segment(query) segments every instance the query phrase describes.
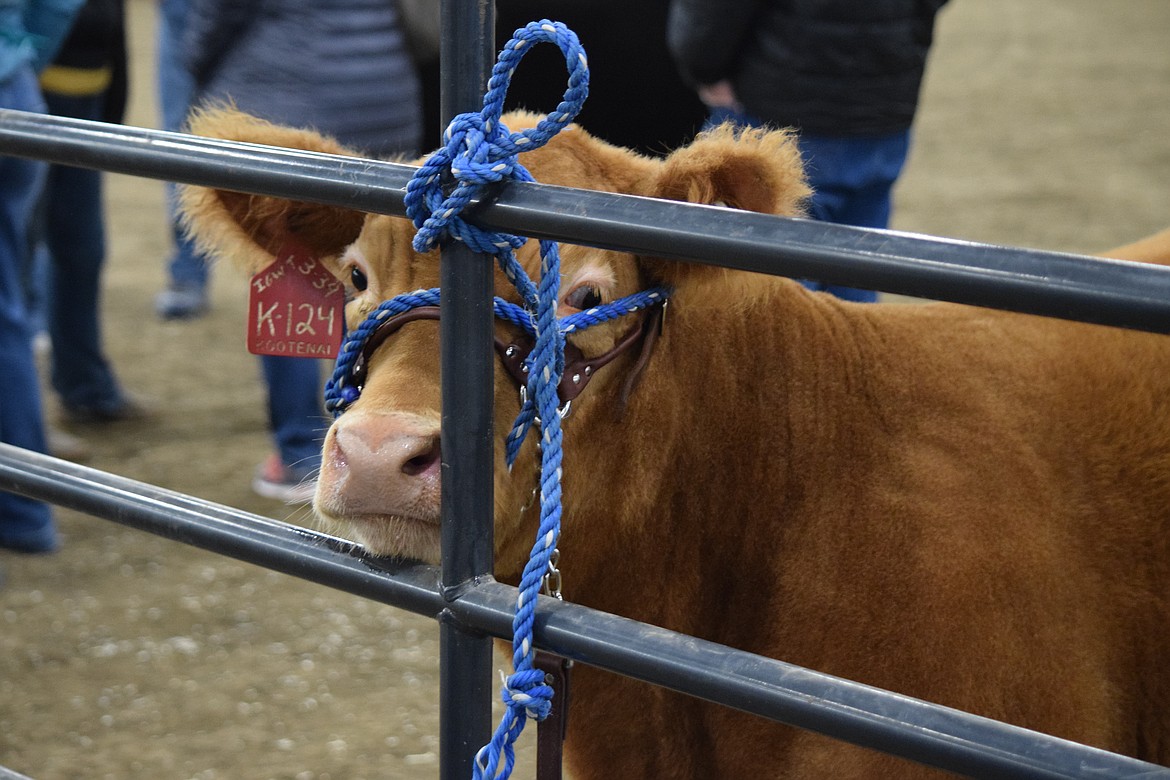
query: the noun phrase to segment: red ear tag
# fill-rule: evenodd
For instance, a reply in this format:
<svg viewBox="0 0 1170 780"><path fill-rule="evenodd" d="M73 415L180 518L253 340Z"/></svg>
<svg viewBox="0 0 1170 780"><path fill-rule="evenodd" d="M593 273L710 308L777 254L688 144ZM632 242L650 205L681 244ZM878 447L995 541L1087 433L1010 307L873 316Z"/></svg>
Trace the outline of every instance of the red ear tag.
<svg viewBox="0 0 1170 780"><path fill-rule="evenodd" d="M274 262L253 276L250 286L247 346L252 354L325 358L337 357L343 335L345 298L342 284L303 246L289 242L281 247Z"/></svg>

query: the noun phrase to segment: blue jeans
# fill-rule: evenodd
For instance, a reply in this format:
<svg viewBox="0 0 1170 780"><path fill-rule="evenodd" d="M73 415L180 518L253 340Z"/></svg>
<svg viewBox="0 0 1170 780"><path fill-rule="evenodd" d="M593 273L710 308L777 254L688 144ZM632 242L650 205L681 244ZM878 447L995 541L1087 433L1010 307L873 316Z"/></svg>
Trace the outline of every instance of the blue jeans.
<svg viewBox="0 0 1170 780"><path fill-rule="evenodd" d="M40 210L37 236L38 262L48 262L43 277L47 283L43 296L45 320L52 344L51 382L65 406L100 410L115 409L124 403L124 397L102 349L100 309L101 275L106 253L102 175L99 171L56 165L50 167ZM45 99L49 112L54 115L84 119L101 119L104 97L100 94L76 97L47 93ZM34 271L33 280L42 275Z"/></svg>
<svg viewBox="0 0 1170 780"><path fill-rule="evenodd" d="M328 423L323 410L323 381L317 359L277 356L261 356L261 363L268 390L268 403L269 421L281 459L286 466L294 467L298 471L319 469L321 461L321 451Z"/></svg>
<svg viewBox="0 0 1170 780"><path fill-rule="evenodd" d="M46 452L40 395L27 315L22 277L29 248L28 226L47 171L45 163L0 155L0 441L39 452ZM50 548L56 544L51 510L44 503L0 491L0 546ZM39 112L45 109L32 68L22 68L0 84L0 107Z"/></svg>
<svg viewBox="0 0 1170 780"><path fill-rule="evenodd" d="M189 11L189 0L161 0L157 36L157 86L164 130L181 131L195 93L194 80L183 65L181 58L183 32ZM175 250L168 262L168 275L171 286L193 287L203 291L208 280L208 263L183 233L178 218L174 183L166 183L168 208Z"/></svg>
<svg viewBox="0 0 1170 780"><path fill-rule="evenodd" d="M801 134L798 143L814 195L810 204L810 214L817 220L862 227L888 229L892 207L892 188L902 170L909 151L910 132L903 132L877 137L831 137Z"/></svg>
<svg viewBox="0 0 1170 780"><path fill-rule="evenodd" d="M906 131L881 136L836 137L801 134L797 140L806 168L806 172L813 194L808 204L809 216L820 221L870 228L888 229L892 206L892 189L905 164L910 144L910 131ZM877 301L876 292L806 280L801 281L811 289L829 292L843 299L861 302ZM713 109L709 118L708 127L730 121L747 127L765 124L753 116L724 109Z"/></svg>

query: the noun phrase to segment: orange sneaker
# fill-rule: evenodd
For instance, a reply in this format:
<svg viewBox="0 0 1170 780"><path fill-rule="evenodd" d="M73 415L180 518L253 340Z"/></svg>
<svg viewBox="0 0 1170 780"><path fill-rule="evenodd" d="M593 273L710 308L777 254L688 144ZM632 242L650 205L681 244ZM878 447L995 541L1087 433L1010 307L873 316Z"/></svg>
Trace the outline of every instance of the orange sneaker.
<svg viewBox="0 0 1170 780"><path fill-rule="evenodd" d="M287 466L282 461L278 454L273 453L258 466L255 472L252 484L253 491L263 497L282 501L288 504L298 504L311 502L316 490L316 469L299 469Z"/></svg>

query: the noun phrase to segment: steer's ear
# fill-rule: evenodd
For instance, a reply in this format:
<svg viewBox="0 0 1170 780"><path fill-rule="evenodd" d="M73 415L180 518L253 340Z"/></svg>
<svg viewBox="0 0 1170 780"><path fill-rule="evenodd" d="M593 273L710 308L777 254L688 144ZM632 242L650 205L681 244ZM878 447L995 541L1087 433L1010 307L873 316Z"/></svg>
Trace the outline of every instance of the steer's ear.
<svg viewBox="0 0 1170 780"><path fill-rule="evenodd" d="M794 135L787 130L743 129L727 124L703 133L692 143L667 157L643 194L656 197L789 216L803 216L805 202L810 194ZM652 271L665 284L676 286L688 276L709 277L722 269L697 264L650 260Z"/></svg>
<svg viewBox="0 0 1170 780"><path fill-rule="evenodd" d="M221 257L253 273L269 264L286 239L294 239L318 256L335 255L357 238L364 220L364 214L352 210L278 198L184 185L180 190L180 208L185 226L201 250L214 257ZM229 107L216 107L196 111L189 120L190 132L209 137L343 155L356 155L332 139L314 132L275 125Z"/></svg>

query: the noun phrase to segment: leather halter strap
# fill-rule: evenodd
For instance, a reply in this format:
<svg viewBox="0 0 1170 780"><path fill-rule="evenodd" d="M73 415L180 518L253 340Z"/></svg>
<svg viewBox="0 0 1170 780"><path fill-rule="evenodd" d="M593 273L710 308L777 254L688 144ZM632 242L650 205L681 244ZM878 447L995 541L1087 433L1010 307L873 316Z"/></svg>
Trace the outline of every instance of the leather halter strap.
<svg viewBox="0 0 1170 780"><path fill-rule="evenodd" d="M661 329L663 320L663 304L649 309L641 323L630 329L610 350L596 357L588 358L573 344L565 342L565 367L558 389L558 398L562 404L574 399L585 389L595 372L635 346L640 346L640 354L631 374L627 379L622 395L623 403L631 390L635 381L648 361L650 351ZM440 320L440 306L428 305L417 307L387 318L367 337L360 356L355 360L351 373L351 384L361 388L365 383L370 358L383 342L406 324L419 320ZM534 341L530 338L508 342L494 335L494 346L503 366L519 387L527 387L527 374L524 364L534 346Z"/></svg>
<svg viewBox="0 0 1170 780"><path fill-rule="evenodd" d="M548 717L537 723L537 757L536 780L561 780L563 775L563 744L566 735L570 692L570 674L573 662L546 651L536 650L535 654L534 667L545 674L546 683L550 685L555 692Z"/></svg>

